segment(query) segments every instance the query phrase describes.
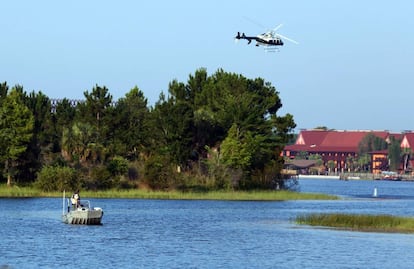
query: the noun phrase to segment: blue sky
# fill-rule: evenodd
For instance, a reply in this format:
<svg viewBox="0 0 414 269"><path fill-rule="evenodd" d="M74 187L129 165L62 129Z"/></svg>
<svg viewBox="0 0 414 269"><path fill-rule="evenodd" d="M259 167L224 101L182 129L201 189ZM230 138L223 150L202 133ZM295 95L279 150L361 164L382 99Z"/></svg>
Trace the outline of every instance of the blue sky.
<svg viewBox="0 0 414 269"><path fill-rule="evenodd" d="M139 1L73 0L64 2L48 0L30 1L14 0L1 3L0 25L2 36L0 49L0 81L7 81L10 87L20 83L26 91L41 91L51 98L66 98L82 99L84 90L91 91L96 84L107 87L115 100L122 97L135 86L139 87L152 105L157 101L160 93L167 92L169 82L174 79L184 82L199 68L206 68L210 75L220 68L252 78L260 77L272 83L280 93L283 105L279 114L292 113L298 129L325 126L336 129L363 129L401 131L414 129L414 121L411 115L414 97L414 2L397 0L391 1L322 0L306 1L278 1L274 0L238 1L211 0L207 1ZM236 44L233 39L238 31L251 35L257 35L280 24L284 25L278 32L298 41L299 45L286 42L279 52L270 53L241 41Z"/></svg>

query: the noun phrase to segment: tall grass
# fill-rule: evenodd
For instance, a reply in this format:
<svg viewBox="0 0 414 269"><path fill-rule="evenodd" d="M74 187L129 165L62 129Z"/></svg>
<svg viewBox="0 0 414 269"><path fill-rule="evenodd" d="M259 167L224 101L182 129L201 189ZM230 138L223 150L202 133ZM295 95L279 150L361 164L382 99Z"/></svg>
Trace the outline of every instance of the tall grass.
<svg viewBox="0 0 414 269"><path fill-rule="evenodd" d="M347 229L360 231L387 232L414 233L414 218L388 215L351 214L319 214L314 214L304 215L296 217L296 223L314 226L319 226L332 227L342 229Z"/></svg>
<svg viewBox="0 0 414 269"><path fill-rule="evenodd" d="M220 191L198 192L165 191L157 191L141 190L113 190L109 191L83 192L84 197L116 198L127 198L150 199L167 199L190 200L247 200L251 201L258 200L256 201L299 200L329 200L338 199L337 197L323 194L318 194L302 193L287 191Z"/></svg>
<svg viewBox="0 0 414 269"><path fill-rule="evenodd" d="M5 184L1 184L0 187L0 197L5 198L21 198L42 197L58 197L62 196L62 193L58 192L44 192L36 188L32 187L24 186L26 187L20 187L15 185L10 187Z"/></svg>
<svg viewBox="0 0 414 269"><path fill-rule="evenodd" d="M267 201L300 200L328 200L339 199L335 196L322 194L302 193L287 191L220 191L198 192L164 191L155 191L140 189L135 189L131 190L116 190L94 191L81 191L81 197L86 198L122 198L145 199L166 199L189 200L226 200ZM8 187L5 185L0 185L0 197L62 197L62 192L43 192L33 187ZM66 197L72 194L67 192Z"/></svg>

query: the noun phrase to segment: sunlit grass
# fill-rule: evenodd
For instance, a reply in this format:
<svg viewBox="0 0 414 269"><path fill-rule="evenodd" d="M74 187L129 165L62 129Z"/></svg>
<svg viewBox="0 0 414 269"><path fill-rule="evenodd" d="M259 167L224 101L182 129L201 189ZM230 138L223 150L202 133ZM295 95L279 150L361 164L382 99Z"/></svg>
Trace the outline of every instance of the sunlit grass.
<svg viewBox="0 0 414 269"><path fill-rule="evenodd" d="M385 232L408 233L414 233L414 218L388 215L351 214L324 214L316 213L314 214L304 215L296 217L296 223L314 226L320 226L351 230L373 232Z"/></svg>
<svg viewBox="0 0 414 269"><path fill-rule="evenodd" d="M198 192L165 191L134 190L123 190L121 191L109 191L87 192L83 192L83 196L91 197L112 198L128 198L151 199L167 199L190 200L249 200L251 201L256 200L261 201L294 200L329 200L338 199L337 197L323 194L318 194L302 193L287 191L220 191Z"/></svg>
<svg viewBox="0 0 414 269"><path fill-rule="evenodd" d="M331 200L338 199L338 197L324 194L307 193L303 193L288 191L219 191L197 192L167 191L155 191L140 189L133 189L131 190L116 190L94 191L81 191L81 197L90 198L121 198L144 199L161 199L192 200L220 200L271 201L300 200ZM61 197L63 193L57 192L44 192L32 187L16 187L18 186L8 187L5 185L0 185L0 197L13 197L17 198L30 197ZM67 191L66 196L72 195Z"/></svg>

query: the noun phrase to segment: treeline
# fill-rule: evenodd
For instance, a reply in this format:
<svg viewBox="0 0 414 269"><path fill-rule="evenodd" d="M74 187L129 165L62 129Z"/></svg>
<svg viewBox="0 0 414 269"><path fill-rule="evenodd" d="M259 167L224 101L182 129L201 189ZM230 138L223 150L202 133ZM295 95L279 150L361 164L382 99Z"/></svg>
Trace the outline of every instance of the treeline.
<svg viewBox="0 0 414 269"><path fill-rule="evenodd" d="M34 184L46 191L81 188L86 189L129 188L145 187L153 189L206 190L219 189L268 189L284 185L280 173L283 163L280 153L284 146L292 137L292 132L295 125L292 114L281 116L277 114L282 105L278 93L272 85L261 78L249 79L241 75L218 70L210 77L205 69L198 69L185 83L174 80L169 84L167 97L162 93L154 106L150 107L142 91L136 87L130 90L126 95L115 102L107 87L96 86L90 91L84 91L84 101L74 104L64 98L52 109L50 99L41 92L26 93L20 85L9 88L6 82L0 84L0 167L3 172L1 180L10 184Z"/></svg>

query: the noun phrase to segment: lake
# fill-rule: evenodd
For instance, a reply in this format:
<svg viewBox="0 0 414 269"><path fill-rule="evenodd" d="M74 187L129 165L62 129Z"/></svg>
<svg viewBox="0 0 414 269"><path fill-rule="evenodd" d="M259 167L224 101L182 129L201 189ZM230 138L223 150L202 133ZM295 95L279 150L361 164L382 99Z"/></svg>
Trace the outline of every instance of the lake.
<svg viewBox="0 0 414 269"><path fill-rule="evenodd" d="M292 221L297 215L316 212L331 212L389 214L407 216L414 216L414 182L365 181L361 180L347 181L320 179L304 179L299 181L300 191L325 193L339 195L344 199L333 201L291 201L275 202L148 200L122 199L91 199L92 205L104 208L103 226L83 226L69 225L61 223L62 199L52 198L0 199L0 268L208 268L398 268L414 268L414 235L408 234L369 233L345 231L296 225ZM378 192L378 198L372 198L374 187Z"/></svg>

